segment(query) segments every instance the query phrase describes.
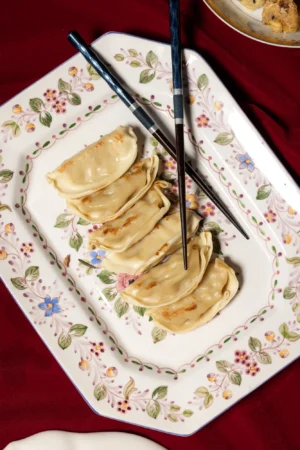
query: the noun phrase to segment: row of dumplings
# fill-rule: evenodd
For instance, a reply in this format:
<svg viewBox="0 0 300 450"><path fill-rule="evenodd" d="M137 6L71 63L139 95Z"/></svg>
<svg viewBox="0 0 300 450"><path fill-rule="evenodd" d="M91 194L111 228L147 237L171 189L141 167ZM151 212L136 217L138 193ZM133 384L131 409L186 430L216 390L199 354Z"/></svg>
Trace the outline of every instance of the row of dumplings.
<svg viewBox="0 0 300 450"><path fill-rule="evenodd" d="M79 217L102 226L90 234L88 245L90 249L100 248L109 252L101 264L103 268L118 273L126 273L140 276L122 292L122 298L128 303L146 308L148 313L159 326L176 333L189 331L211 320L220 310L224 308L237 292L238 284L234 271L221 259L211 260L213 247L211 232L197 233L201 218L194 212L187 209L188 261L188 270L184 271L181 243L181 229L179 212L167 215L171 204L164 191L171 186L166 181L156 180L160 161L156 155L133 164L137 157L137 139L131 127L120 127L64 162L54 171L47 174L47 179L67 201L67 208Z"/></svg>

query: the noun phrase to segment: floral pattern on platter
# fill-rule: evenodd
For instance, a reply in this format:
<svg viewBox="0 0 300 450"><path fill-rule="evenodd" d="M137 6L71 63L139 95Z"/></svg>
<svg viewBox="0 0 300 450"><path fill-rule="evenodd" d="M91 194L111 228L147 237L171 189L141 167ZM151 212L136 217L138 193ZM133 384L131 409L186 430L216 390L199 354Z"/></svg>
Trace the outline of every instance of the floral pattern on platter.
<svg viewBox="0 0 300 450"><path fill-rule="evenodd" d="M244 182L256 184L258 203L265 205L261 220L257 219L245 205L242 194L238 194L232 187L225 169L214 162L202 140L197 140L190 129L185 129L186 136L194 148L195 153L218 178L256 232L269 253L272 266L271 287L267 304L260 311L191 361L176 368L157 367L128 354L108 328L102 316L92 306L67 269L71 263L79 275L92 273L103 283L102 278L107 278L99 304L106 304L123 320L132 313L138 320L144 320L143 311L136 312L133 308L123 313L127 306L119 303L119 293L133 278L127 274L106 273L101 268L102 252L86 252L85 237L94 227L63 211L55 228L63 228L64 239L68 239L70 251L62 263L32 219L26 205L29 180L35 159L55 145L58 140L75 131L87 120L92 119L109 105L119 100L113 94L97 106L89 106L83 117L62 125L61 131L41 144L37 142L32 155L28 155L24 171L20 171L22 189L19 202L15 206L23 215L36 238L50 257L50 264L56 265L66 279L69 289L87 307L90 322L96 322L103 336L103 341L99 340L99 332L96 338L87 337L88 326L71 322L72 310L78 302L71 303L58 288L56 282L44 283L39 274L39 267L34 265L32 260L39 255L34 242L30 242L30 238L19 240L13 223L1 223L1 236L0 259L13 273L14 285L28 303L33 323L39 327L49 327L55 340L60 348L73 354L76 368L91 380L91 392L97 400L107 402L122 416L138 410L154 419L180 422L194 413L191 409L186 409L167 399L168 386L159 386L155 389L137 390L135 384L141 383L132 377L120 382L123 363L132 364L131 368L169 376L175 380L182 374L204 361L207 366L208 386L204 380L191 387L191 391L198 391L192 403L204 410L217 398L228 400L238 394L239 386L245 384L246 379L260 380L268 364L272 364L276 360L287 359L293 355L290 345L299 339L299 271L297 229L300 225L297 213L280 198L258 170L250 155L245 153L228 126L225 115L226 106L213 95L206 74L198 76L191 72L187 81L191 89L187 102L195 108L198 121L193 124L197 133L197 124L201 125L201 132L215 133L215 143L222 146L227 153L228 164L235 167ZM279 268L283 262L282 254L275 248L267 234L269 223L273 227L281 226L282 239L287 248L295 248L295 256L287 260L291 271L290 282L283 292L284 298L290 302L295 319L281 325L279 337L272 331L266 331L260 342L256 337L248 341L249 349L243 344L242 331L248 329L252 323L266 320L268 311L274 307L274 301L283 294L278 282ZM187 206L198 211L206 216L203 227L212 230L221 242L221 250L235 237L225 232L230 227L218 210L213 208L207 198L194 189L191 180L187 178ZM131 68L140 68L143 73L141 83L150 83L154 78L164 80L172 90L171 65L160 63L153 52L148 52L146 59L134 49L118 61L127 61ZM60 91L53 85L41 98L54 118L69 114L72 104L56 97ZM177 195L176 164L152 138L152 149L166 162L164 175L173 185L173 193ZM146 98L137 96L139 102L173 117L172 106L160 103L157 93ZM228 361L218 359L217 350L223 348L229 342L233 343L232 358L228 357ZM122 360L122 364L104 365L107 354L115 351ZM153 343L158 342L166 337L166 332L154 326L152 333ZM89 72L91 80L83 87L87 97L94 87L92 81L99 76ZM71 67L68 72L69 77L81 76L76 67ZM27 132L36 130L37 120L24 127ZM22 107L17 106L13 114L19 117L23 113ZM110 302L105 295L115 296ZM209 359L213 358L218 360L217 365ZM12 243L12 248L2 238Z"/></svg>
<svg viewBox="0 0 300 450"><path fill-rule="evenodd" d="M20 136L22 128L28 133L34 132L37 126L37 122L43 126L50 127L53 120L53 114L58 115L65 114L69 106L76 106L80 105L82 101L80 93L94 91L94 86L91 80L96 80L100 78L99 76L90 65L87 65L86 70L75 67L69 67L68 74L70 78L67 82L60 78L56 89L48 88L44 91L40 97L32 98L29 101L29 107L25 108L18 104L12 106L12 113L11 118L1 124L1 132L4 142L10 139Z"/></svg>
<svg viewBox="0 0 300 450"><path fill-rule="evenodd" d="M129 413L131 409L140 410L147 413L149 417L155 419L160 415L172 422L183 421L194 414L191 409L182 409L178 406L174 406L174 402L166 399L169 386L158 386L149 396L149 390L139 391L135 386L135 382L132 377L124 387L114 385L118 372L117 367L107 367L102 360L102 356L106 348L104 342L90 342L86 335L88 326L81 324L74 324L67 319L69 309L75 308L75 304L66 298L63 293L58 290L56 280L52 287L43 285L43 281L40 277L40 271L38 266L31 265L31 261L19 249L19 239L13 225L1 223L0 238L0 261L7 259L14 275L11 279L12 284L17 290L24 291L23 296L32 305L30 313L34 318L34 323L40 326L50 326L54 331L54 335L57 339L57 345L63 350L73 347L74 352L78 354L79 359L78 368L82 371L87 372L88 376L92 376L93 382L93 394L98 401L106 399L107 402L121 414Z"/></svg>
<svg viewBox="0 0 300 450"><path fill-rule="evenodd" d="M3 152L0 148L0 199L4 197L6 195L5 191L8 187L8 183L12 180L14 173L14 172L8 169L6 169L4 164L2 154ZM7 204L4 203L0 200L0 214L2 210L3 211L7 210L11 212L11 207ZM1 213L0 216L1 218Z"/></svg>
<svg viewBox="0 0 300 450"><path fill-rule="evenodd" d="M194 393L194 399L188 403L196 407L200 410L209 408L213 403L215 399L220 398L227 401L233 397L235 386L240 386L244 376L258 377L260 373L264 369L264 365L272 364L272 357L288 358L289 354L289 346L300 339L300 328L295 321L287 323L283 323L279 329L280 335L276 335L273 331L267 331L264 337L267 342L263 344L258 338L250 337L248 343L249 350L235 350L232 363L226 360L216 361L215 365L217 372L212 372L207 374L207 380L211 383L207 386L201 386L196 389Z"/></svg>

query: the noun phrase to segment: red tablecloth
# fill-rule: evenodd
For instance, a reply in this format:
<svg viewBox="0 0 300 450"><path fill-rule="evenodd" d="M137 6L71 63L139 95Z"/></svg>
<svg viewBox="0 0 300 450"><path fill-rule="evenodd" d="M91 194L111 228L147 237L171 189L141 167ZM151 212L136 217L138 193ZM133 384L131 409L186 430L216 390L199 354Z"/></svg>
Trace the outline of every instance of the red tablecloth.
<svg viewBox="0 0 300 450"><path fill-rule="evenodd" d="M1 325L0 354L0 449L13 440L20 439L44 430L53 429L76 431L124 430L150 437L170 449L271 449L299 449L299 438L300 364L296 362L196 434L188 438L176 437L124 424L95 415L84 402L25 318L5 288L0 285L0 310ZM299 116L300 94L299 72L300 62L300 50L277 48L261 44L241 36L217 19L200 0L182 0L183 45L199 51L206 58L283 162L295 174L300 173L300 125ZM74 50L66 40L67 31L77 28L88 41L92 41L107 31L122 31L167 42L169 32L167 0L131 1L112 0L108 2L93 0L53 0L48 3L32 0L28 2L5 1L1 4L0 103L4 102L74 54Z"/></svg>

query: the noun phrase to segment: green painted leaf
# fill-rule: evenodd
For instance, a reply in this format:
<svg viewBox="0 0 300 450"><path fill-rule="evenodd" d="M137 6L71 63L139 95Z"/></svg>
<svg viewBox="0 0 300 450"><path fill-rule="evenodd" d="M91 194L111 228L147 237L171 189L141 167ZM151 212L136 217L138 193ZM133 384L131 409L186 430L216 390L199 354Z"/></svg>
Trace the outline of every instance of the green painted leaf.
<svg viewBox="0 0 300 450"><path fill-rule="evenodd" d="M154 69L157 67L158 62L158 58L154 52L153 51L149 51L146 56L146 62L148 65L149 66Z"/></svg>
<svg viewBox="0 0 300 450"><path fill-rule="evenodd" d="M256 352L261 350L262 346L262 345L259 339L251 337L250 337L248 341L249 348L253 351Z"/></svg>
<svg viewBox="0 0 300 450"><path fill-rule="evenodd" d="M176 174L172 173L174 172L169 171L165 171L161 173L160 179L161 179L168 182L173 182L176 178Z"/></svg>
<svg viewBox="0 0 300 450"><path fill-rule="evenodd" d="M79 225L85 226L90 224L90 222L82 218L79 218L78 222L76 223Z"/></svg>
<svg viewBox="0 0 300 450"><path fill-rule="evenodd" d="M130 66L136 68L142 65L141 64L139 61L135 60L134 60L130 62Z"/></svg>
<svg viewBox="0 0 300 450"><path fill-rule="evenodd" d="M150 69L146 69L142 71L140 75L140 83L145 84L146 84L152 81L154 78L156 74L156 72Z"/></svg>
<svg viewBox="0 0 300 450"><path fill-rule="evenodd" d="M293 264L295 268L296 267L300 265L300 257L293 257L291 258L286 258L286 260L289 264Z"/></svg>
<svg viewBox="0 0 300 450"><path fill-rule="evenodd" d="M72 90L71 84L67 82L66 82L60 78L58 82L58 89L63 93L70 93Z"/></svg>
<svg viewBox="0 0 300 450"><path fill-rule="evenodd" d="M263 364L270 364L272 363L272 359L270 355L266 352L265 351L261 351L256 355L258 360L258 361L262 363Z"/></svg>
<svg viewBox="0 0 300 450"><path fill-rule="evenodd" d="M118 294L115 288L106 288L102 290L102 293L108 301L113 301L116 297Z"/></svg>
<svg viewBox="0 0 300 450"><path fill-rule="evenodd" d="M208 78L206 74L201 74L203 75L199 76L197 83L198 87L201 91L204 91L208 86L209 82Z"/></svg>
<svg viewBox="0 0 300 450"><path fill-rule="evenodd" d="M107 389L105 385L101 383L99 383L99 384L95 386L94 393L95 398L99 401L104 399L107 395Z"/></svg>
<svg viewBox="0 0 300 450"><path fill-rule="evenodd" d="M212 404L214 400L214 398L212 394L207 394L204 400L204 406L206 409L210 407Z"/></svg>
<svg viewBox="0 0 300 450"><path fill-rule="evenodd" d="M44 104L42 100L39 98L33 98L29 100L29 105L31 109L35 112L39 112L44 108Z"/></svg>
<svg viewBox="0 0 300 450"><path fill-rule="evenodd" d="M7 183L12 179L13 175L14 172L10 170L5 169L0 171L0 183Z"/></svg>
<svg viewBox="0 0 300 450"><path fill-rule="evenodd" d="M157 401L153 400L150 400L147 405L146 407L146 411L148 415L152 418L156 419L157 418L159 414L161 409L160 405Z"/></svg>
<svg viewBox="0 0 300 450"><path fill-rule="evenodd" d="M233 372L229 372L228 376L229 380L231 383L236 385L240 385L242 381L242 377L240 373L236 371L231 371Z"/></svg>
<svg viewBox="0 0 300 450"><path fill-rule="evenodd" d="M153 147L157 147L158 146L158 142L153 136L151 137L150 138L150 142Z"/></svg>
<svg viewBox="0 0 300 450"><path fill-rule="evenodd" d="M223 132L219 134L214 141L216 143L223 146L229 145L234 139L235 137L233 134L225 132Z"/></svg>
<svg viewBox="0 0 300 450"><path fill-rule="evenodd" d="M186 417L191 417L193 415L193 411L191 410L184 410L183 412L183 416Z"/></svg>
<svg viewBox="0 0 300 450"><path fill-rule="evenodd" d="M16 137L20 135L21 134L21 130L19 125L14 121L10 120L3 122L1 126L6 128L10 128L11 131L13 136Z"/></svg>
<svg viewBox="0 0 300 450"><path fill-rule="evenodd" d="M105 284L111 284L115 283L116 279L116 274L107 270L103 270L96 276Z"/></svg>
<svg viewBox="0 0 300 450"><path fill-rule="evenodd" d="M114 54L114 58L118 61L123 61L124 59L124 55L120 54L116 54L115 56Z"/></svg>
<svg viewBox="0 0 300 450"><path fill-rule="evenodd" d="M72 234L72 236L70 238L69 243L70 247L75 249L77 252L81 246L83 242L83 239L79 232L75 233L77 234Z"/></svg>
<svg viewBox="0 0 300 450"><path fill-rule="evenodd" d="M294 312L299 308L300 304L300 303L296 302L298 303L293 304L292 309L293 313Z"/></svg>
<svg viewBox="0 0 300 450"><path fill-rule="evenodd" d="M130 377L130 379L126 385L124 387L123 392L124 398L128 400L132 394L136 391L134 379Z"/></svg>
<svg viewBox="0 0 300 450"><path fill-rule="evenodd" d="M29 105L31 109L35 112L40 112L45 106L43 102L40 98L31 98L29 101Z"/></svg>
<svg viewBox="0 0 300 450"><path fill-rule="evenodd" d="M97 80L101 78L100 76L93 67L89 64L87 64L87 70L90 76L93 80Z"/></svg>
<svg viewBox="0 0 300 450"><path fill-rule="evenodd" d="M281 334L284 338L286 338L289 331L288 327L286 323L284 323L280 326L279 330Z"/></svg>
<svg viewBox="0 0 300 450"><path fill-rule="evenodd" d="M114 309L117 314L117 315L119 318L123 316L127 312L129 308L129 304L128 303L124 301L121 298L117 300L114 306Z"/></svg>
<svg viewBox="0 0 300 450"><path fill-rule="evenodd" d="M205 225L205 230L208 230L217 235L224 231L219 225L218 223L212 221L210 222L206 222Z"/></svg>
<svg viewBox="0 0 300 450"><path fill-rule="evenodd" d="M266 184L264 185L263 185L258 189L256 199L259 200L264 200L269 197L270 194L272 189L270 185L271 184Z"/></svg>
<svg viewBox="0 0 300 450"><path fill-rule="evenodd" d="M35 281L38 277L39 279L39 267L37 266L31 266L27 268L25 272L25 277L27 281Z"/></svg>
<svg viewBox="0 0 300 450"><path fill-rule="evenodd" d="M0 202L0 211L9 210L10 212L12 211L9 205L5 204L4 204Z"/></svg>
<svg viewBox="0 0 300 450"><path fill-rule="evenodd" d="M70 346L72 342L72 338L69 334L61 333L58 339L58 345L59 345L61 349L65 350L66 349Z"/></svg>
<svg viewBox="0 0 300 450"><path fill-rule="evenodd" d="M69 226L73 218L73 215L67 214L60 214L57 218L54 227L59 228L65 228Z"/></svg>
<svg viewBox="0 0 300 450"><path fill-rule="evenodd" d="M300 334L299 334L295 332L289 332L287 336L285 337L291 342L295 342L300 339Z"/></svg>
<svg viewBox="0 0 300 450"><path fill-rule="evenodd" d="M219 240L216 235L212 233L213 250L214 253L220 255L222 255L223 254L221 250L221 245Z"/></svg>
<svg viewBox="0 0 300 450"><path fill-rule="evenodd" d="M72 105L76 106L81 104L81 99L80 95L74 92L67 96L67 101Z"/></svg>
<svg viewBox="0 0 300 450"><path fill-rule="evenodd" d="M177 422L178 420L177 416L174 414L168 414L167 417L171 422Z"/></svg>
<svg viewBox="0 0 300 450"><path fill-rule="evenodd" d="M154 390L152 394L152 398L155 400L158 400L163 398L166 397L168 390L168 386L159 386Z"/></svg>
<svg viewBox="0 0 300 450"><path fill-rule="evenodd" d="M216 361L216 366L217 368L220 372L224 373L228 372L228 369L231 369L232 365L231 363L225 360L219 360L221 361Z"/></svg>
<svg viewBox="0 0 300 450"><path fill-rule="evenodd" d="M154 327L151 334L153 339L153 342L156 343L165 339L167 335L167 331L159 328L160 327Z"/></svg>
<svg viewBox="0 0 300 450"><path fill-rule="evenodd" d="M284 289L283 297L286 299L290 300L294 298L296 294L295 288L290 286L289 286Z"/></svg>
<svg viewBox="0 0 300 450"><path fill-rule="evenodd" d="M175 412L179 411L181 409L180 406L176 405L171 405L170 407L170 411Z"/></svg>
<svg viewBox="0 0 300 450"><path fill-rule="evenodd" d="M42 111L39 115L39 120L41 124L47 127L50 127L52 121L52 117L50 113L46 111Z"/></svg>
<svg viewBox="0 0 300 450"><path fill-rule="evenodd" d="M138 52L134 49L129 49L128 51L131 56L133 57L137 57L138 56Z"/></svg>
<svg viewBox="0 0 300 450"><path fill-rule="evenodd" d="M143 317L147 308L141 307L134 305L133 308L139 315Z"/></svg>
<svg viewBox="0 0 300 450"><path fill-rule="evenodd" d="M208 389L205 387L198 387L194 393L196 395L200 398L206 397L209 393Z"/></svg>
<svg viewBox="0 0 300 450"><path fill-rule="evenodd" d="M296 320L297 318L297 322L300 323L300 314L298 314Z"/></svg>
<svg viewBox="0 0 300 450"><path fill-rule="evenodd" d="M17 277L15 278L11 278L11 281L14 287L20 290L23 290L27 288L26 282L25 278L21 277Z"/></svg>
<svg viewBox="0 0 300 450"><path fill-rule="evenodd" d="M70 327L69 331L70 335L72 333L74 336L79 337L84 335L85 334L88 327L82 324L75 324Z"/></svg>

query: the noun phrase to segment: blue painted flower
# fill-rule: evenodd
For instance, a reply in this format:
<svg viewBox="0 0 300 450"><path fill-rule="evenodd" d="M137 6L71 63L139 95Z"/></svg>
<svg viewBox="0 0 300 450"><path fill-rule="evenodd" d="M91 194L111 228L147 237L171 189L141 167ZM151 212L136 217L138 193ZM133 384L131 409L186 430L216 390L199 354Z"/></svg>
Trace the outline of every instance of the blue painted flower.
<svg viewBox="0 0 300 450"><path fill-rule="evenodd" d="M99 250L97 251L93 251L89 253L90 255L91 260L90 261L91 264L94 265L100 264L104 258L106 253L107 252L103 250Z"/></svg>
<svg viewBox="0 0 300 450"><path fill-rule="evenodd" d="M55 313L60 313L62 310L58 303L59 303L59 298L55 297L57 298L51 299L48 295L46 298L45 296L44 302L39 304L38 306L41 310L45 311L45 317L49 317L53 315Z"/></svg>
<svg viewBox="0 0 300 450"><path fill-rule="evenodd" d="M240 169L244 169L247 168L249 172L253 172L255 170L255 166L254 162L248 153L244 153L246 154L238 154L236 157L236 158L240 163L239 167Z"/></svg>

